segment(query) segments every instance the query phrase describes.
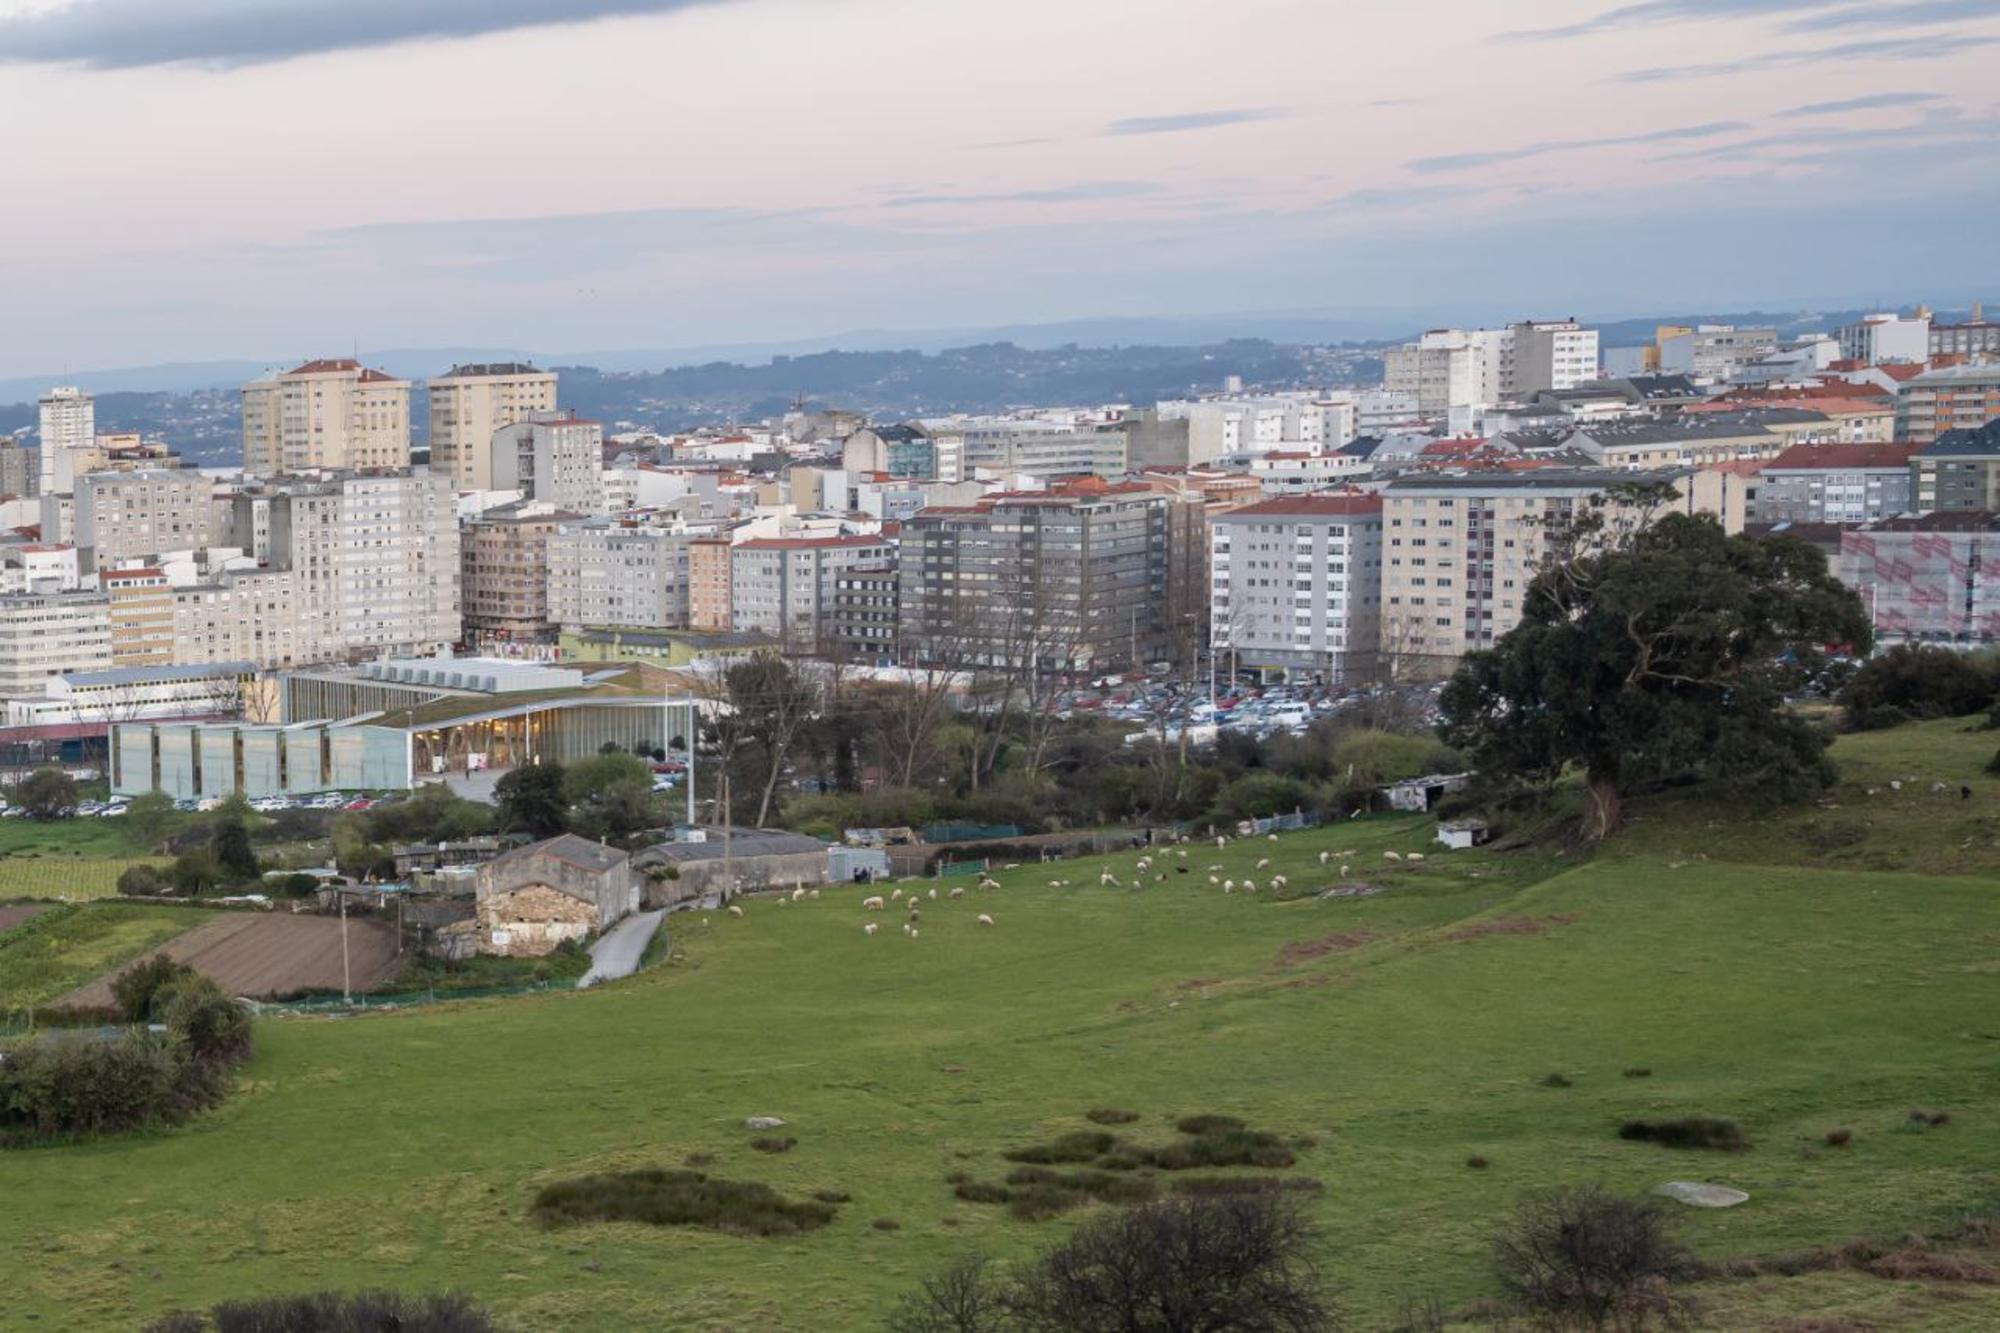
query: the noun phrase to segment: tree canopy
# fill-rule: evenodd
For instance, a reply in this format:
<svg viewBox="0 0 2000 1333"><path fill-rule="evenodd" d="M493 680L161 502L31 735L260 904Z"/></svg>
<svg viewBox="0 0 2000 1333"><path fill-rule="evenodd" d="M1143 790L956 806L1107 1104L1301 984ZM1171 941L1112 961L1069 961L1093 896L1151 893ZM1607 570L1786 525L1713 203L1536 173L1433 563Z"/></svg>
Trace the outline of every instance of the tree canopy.
<svg viewBox="0 0 2000 1333"><path fill-rule="evenodd" d="M1547 568L1527 589L1521 622L1490 650L1470 654L1443 692L1441 733L1489 776L1551 782L1572 765L1584 771L1590 796L1585 835L1600 839L1619 822L1623 795L1639 785L1677 778L1704 778L1773 798L1795 797L1832 780L1825 731L1783 706L1786 686L1830 644L1866 650L1872 635L1860 599L1831 575L1820 551L1795 540L1729 536L1710 518L1675 514L1602 549L1576 554Z"/></svg>
<svg viewBox="0 0 2000 1333"><path fill-rule="evenodd" d="M561 764L537 763L517 768L503 775L495 785L495 800L499 810L501 827L507 831L525 832L536 838L550 837L564 832L567 826L569 802L566 793L565 772Z"/></svg>

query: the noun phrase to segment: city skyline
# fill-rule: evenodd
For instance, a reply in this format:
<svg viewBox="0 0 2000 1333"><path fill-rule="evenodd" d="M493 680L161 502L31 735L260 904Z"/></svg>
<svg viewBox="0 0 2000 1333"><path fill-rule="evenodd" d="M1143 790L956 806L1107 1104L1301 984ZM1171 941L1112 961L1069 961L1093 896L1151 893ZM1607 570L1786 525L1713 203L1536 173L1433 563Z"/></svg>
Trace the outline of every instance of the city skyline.
<svg viewBox="0 0 2000 1333"><path fill-rule="evenodd" d="M1986 0L1677 0L1432 6L1268 0L923 7L886 0L613 0L315 6L272 0L0 0L0 116L39 128L0 147L0 164L34 189L36 206L9 211L0 276L26 317L0 332L0 376L365 346L697 347L896 329L1271 310L1530 306L1547 314L1825 299L1872 290L1903 299L1969 300L1994 279L1983 218L2000 199L2000 110L1978 78L2000 40L2000 5Z"/></svg>

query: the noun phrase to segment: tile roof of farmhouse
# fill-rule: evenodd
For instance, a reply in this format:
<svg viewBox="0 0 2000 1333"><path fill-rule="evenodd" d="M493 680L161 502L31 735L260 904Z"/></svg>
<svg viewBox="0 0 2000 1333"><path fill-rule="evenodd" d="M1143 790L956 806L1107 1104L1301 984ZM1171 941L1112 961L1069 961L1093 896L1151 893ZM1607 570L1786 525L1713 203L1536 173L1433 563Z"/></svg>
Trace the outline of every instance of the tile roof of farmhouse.
<svg viewBox="0 0 2000 1333"><path fill-rule="evenodd" d="M495 859L496 864L513 863L530 857L547 856L592 873L604 873L628 860L629 853L571 834L565 834L545 841L528 845L506 853Z"/></svg>
<svg viewBox="0 0 2000 1333"><path fill-rule="evenodd" d="M710 829L707 842L661 842L636 854L642 859L684 863L724 859L725 853L734 858L774 855L792 855L824 852L829 845L806 835L780 831L738 831L726 842L719 829Z"/></svg>

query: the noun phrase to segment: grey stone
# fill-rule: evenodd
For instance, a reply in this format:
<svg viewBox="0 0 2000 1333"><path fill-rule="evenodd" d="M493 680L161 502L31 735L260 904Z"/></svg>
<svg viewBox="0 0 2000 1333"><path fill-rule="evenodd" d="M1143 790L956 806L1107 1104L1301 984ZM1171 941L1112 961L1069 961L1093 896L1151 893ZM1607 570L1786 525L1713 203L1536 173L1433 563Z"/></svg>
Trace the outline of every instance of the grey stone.
<svg viewBox="0 0 2000 1333"><path fill-rule="evenodd" d="M768 1130L785 1126L786 1121L776 1116L752 1116L746 1118L743 1123L746 1128L754 1130Z"/></svg>
<svg viewBox="0 0 2000 1333"><path fill-rule="evenodd" d="M1748 1201L1750 1196L1746 1192L1723 1186L1694 1182L1676 1181L1659 1186L1654 1192L1693 1207L1708 1208L1729 1208Z"/></svg>

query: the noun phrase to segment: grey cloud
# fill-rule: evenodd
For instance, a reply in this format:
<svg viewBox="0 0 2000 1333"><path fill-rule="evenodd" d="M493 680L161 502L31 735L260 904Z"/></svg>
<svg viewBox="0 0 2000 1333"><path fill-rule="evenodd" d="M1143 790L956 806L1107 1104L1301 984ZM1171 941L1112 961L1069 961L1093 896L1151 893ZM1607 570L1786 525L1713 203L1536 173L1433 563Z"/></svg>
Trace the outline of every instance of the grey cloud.
<svg viewBox="0 0 2000 1333"><path fill-rule="evenodd" d="M1852 111L1903 107L1933 103L1945 100L1942 94L1925 92L1886 92L1839 100L1802 105L1777 113L1779 118L1798 118L1843 113Z"/></svg>
<svg viewBox="0 0 2000 1333"><path fill-rule="evenodd" d="M1746 123L1729 121L1663 129L1628 135L1538 142L1512 149L1444 155L1415 159L1407 164L1409 169L1420 174L1432 174L1457 171L1574 150L1709 138L1750 128Z"/></svg>
<svg viewBox="0 0 2000 1333"><path fill-rule="evenodd" d="M1791 16L1781 27L1791 31L1812 31L1832 27L1889 27L1947 23L2000 13L2000 0L1903 0L1899 3L1860 3L1856 0L1645 0L1613 8L1582 22L1550 28L1519 30L1501 34L1500 41L1540 41L1569 39L1622 29L1678 22L1777 18Z"/></svg>
<svg viewBox="0 0 2000 1333"><path fill-rule="evenodd" d="M1991 144L2000 134L2000 117L1965 118L1952 114L1937 114L1915 124L1872 128L1825 125L1799 128L1724 145L1700 147L1652 158L1653 163L1693 161L1749 161L1780 160L1788 162L1819 160L1854 148L1898 145Z"/></svg>
<svg viewBox="0 0 2000 1333"><path fill-rule="evenodd" d="M1326 209L1363 209L1387 211L1463 198L1482 192L1473 187L1453 184L1435 184L1398 187L1366 187L1354 189L1328 199L1320 207Z"/></svg>
<svg viewBox="0 0 2000 1333"><path fill-rule="evenodd" d="M1616 76L1616 81L1640 83L1685 80L1843 61L1905 61L1943 58L1969 50L2000 44L2000 35L1942 34L1925 38L1895 38L1846 43L1830 47L1768 51L1731 61L1639 69Z"/></svg>
<svg viewBox="0 0 2000 1333"><path fill-rule="evenodd" d="M463 38L526 27L571 24L615 17L662 14L729 0L358 0L300 5L296 0L76 0L64 8L0 20L0 63L75 64L101 68L125 68L184 63L229 67L272 62L321 53L428 39Z"/></svg>
<svg viewBox="0 0 2000 1333"><path fill-rule="evenodd" d="M1223 110L1151 117L1128 118L1111 122L1101 132L1104 137L1114 137L1184 132L1273 119L1289 114L1286 108L1267 107Z"/></svg>
<svg viewBox="0 0 2000 1333"><path fill-rule="evenodd" d="M895 208L941 206L961 206L1016 203L1035 204L1053 204L1127 198L1156 194L1162 187L1151 183L1134 181L1099 181L1056 187L1005 192L961 194L936 193L900 195L884 200L885 206Z"/></svg>

